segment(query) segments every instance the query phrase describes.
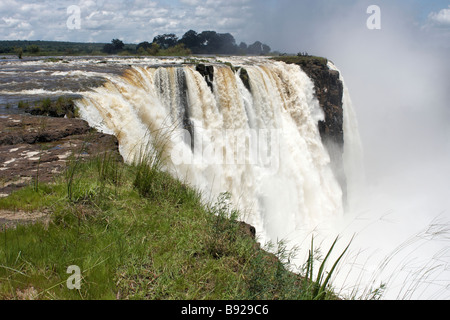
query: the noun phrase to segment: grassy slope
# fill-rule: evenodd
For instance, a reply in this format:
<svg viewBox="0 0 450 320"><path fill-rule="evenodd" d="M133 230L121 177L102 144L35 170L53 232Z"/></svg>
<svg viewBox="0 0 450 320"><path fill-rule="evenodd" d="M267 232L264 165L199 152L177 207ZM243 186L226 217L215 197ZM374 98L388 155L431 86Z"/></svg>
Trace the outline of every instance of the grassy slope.
<svg viewBox="0 0 450 320"><path fill-rule="evenodd" d="M260 249L255 240L244 232L237 221L238 212L232 210L226 193L212 205L203 203L198 192L158 169L154 162L150 165L146 162L130 165L114 162L108 156L83 163L73 159L68 166L67 172L52 184L31 186L0 200L0 210L51 211L51 222L47 225L40 223L7 229L0 232L0 299L19 299L23 298L44 299L199 299L230 300L245 299L295 299L332 298L330 294L323 295L313 283L287 271L285 263L288 257L281 244L278 249L280 259ZM65 284L69 276L66 269L72 265L80 266L82 278L81 290L69 290Z"/></svg>

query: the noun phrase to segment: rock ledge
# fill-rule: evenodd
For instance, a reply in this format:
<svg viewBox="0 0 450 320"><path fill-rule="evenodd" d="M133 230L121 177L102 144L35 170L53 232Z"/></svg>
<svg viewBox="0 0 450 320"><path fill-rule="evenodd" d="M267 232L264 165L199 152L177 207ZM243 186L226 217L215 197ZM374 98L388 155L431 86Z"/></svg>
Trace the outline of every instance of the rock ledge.
<svg viewBox="0 0 450 320"><path fill-rule="evenodd" d="M0 196L6 196L18 189L28 185L37 179L41 182L50 182L58 174L62 173L66 166L67 161L72 157L88 158L106 152L111 152L120 157L117 138L113 136L97 132L90 127L86 121L79 119L56 118L22 114L18 115L0 115Z"/></svg>

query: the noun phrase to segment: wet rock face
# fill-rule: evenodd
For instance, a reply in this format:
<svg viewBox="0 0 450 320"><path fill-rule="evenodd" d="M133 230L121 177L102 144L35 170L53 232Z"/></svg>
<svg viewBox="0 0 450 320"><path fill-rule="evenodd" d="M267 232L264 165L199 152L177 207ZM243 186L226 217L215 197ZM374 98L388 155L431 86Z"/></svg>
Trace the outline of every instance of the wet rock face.
<svg viewBox="0 0 450 320"><path fill-rule="evenodd" d="M212 90L213 90L214 72L214 67L210 65L200 64L199 63L196 67L196 71L200 73L204 78L207 84L210 88Z"/></svg>
<svg viewBox="0 0 450 320"><path fill-rule="evenodd" d="M104 152L111 152L121 159L118 149L118 140L113 136L93 131L85 121L80 119L55 118L26 115L1 115L0 120L0 196L5 196L21 187L29 185L32 181L49 182L58 174L63 172L69 159L77 158L82 159L98 155Z"/></svg>
<svg viewBox="0 0 450 320"><path fill-rule="evenodd" d="M340 79L339 72L329 69L328 66L320 63L315 60L311 60L310 62L300 64L303 71L311 78L315 85L316 95L325 114L325 120L319 123L319 127L323 140L330 140L338 145L342 147L344 142L343 123L343 105L342 101L343 93L343 85Z"/></svg>
<svg viewBox="0 0 450 320"><path fill-rule="evenodd" d="M326 65L317 60L312 59L299 65L302 69L312 80L315 86L316 95L323 110L325 117L324 121L319 121L319 130L324 144L329 152L331 160L331 165L337 179L341 186L344 193L344 200L346 197L346 179L343 170L344 135L343 126L343 84L340 80L340 75L338 71L332 70Z"/></svg>
<svg viewBox="0 0 450 320"><path fill-rule="evenodd" d="M346 196L346 180L343 168L344 135L343 124L344 119L343 112L343 84L340 80L340 75L338 71L332 70L328 67L327 59L318 57L308 56L298 56L296 57L280 57L276 59L288 63L293 63L299 65L303 71L307 74L314 83L316 96L320 105L324 112L324 120L320 121L318 125L322 140L328 151L331 159L331 165L334 173L342 188L345 200Z"/></svg>
<svg viewBox="0 0 450 320"><path fill-rule="evenodd" d="M303 70L314 83L316 96L322 109L324 110L325 119L319 123L319 128L323 142L326 144L333 143L342 149L344 143L343 120L343 84L340 80L340 75L338 71L332 70L328 67L328 60L324 58L311 56L281 56L273 59L290 64L296 64Z"/></svg>

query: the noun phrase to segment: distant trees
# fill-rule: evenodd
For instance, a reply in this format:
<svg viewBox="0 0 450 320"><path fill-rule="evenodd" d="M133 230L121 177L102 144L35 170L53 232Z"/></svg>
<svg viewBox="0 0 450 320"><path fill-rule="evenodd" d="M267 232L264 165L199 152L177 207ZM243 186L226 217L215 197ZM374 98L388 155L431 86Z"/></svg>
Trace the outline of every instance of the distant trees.
<svg viewBox="0 0 450 320"><path fill-rule="evenodd" d="M26 51L33 54L36 54L40 52L40 47L37 45L34 44L27 46Z"/></svg>
<svg viewBox="0 0 450 320"><path fill-rule="evenodd" d="M136 51L139 51L141 49L146 50L152 46L152 43L150 43L146 41L145 42L139 43L136 48Z"/></svg>
<svg viewBox="0 0 450 320"><path fill-rule="evenodd" d="M160 35L156 36L153 40L153 44L154 43L158 44L160 48L165 49L176 46L178 43L178 37L174 34L162 34L164 35Z"/></svg>
<svg viewBox="0 0 450 320"><path fill-rule="evenodd" d="M100 55L104 46L104 43L88 43L70 42L50 41L32 40L34 41L24 40L0 40L0 54L18 55L17 54L16 50L22 47L23 57L33 55L45 56L68 55ZM134 45L130 51L134 51Z"/></svg>
<svg viewBox="0 0 450 320"><path fill-rule="evenodd" d="M114 39L111 41L114 48L114 49L118 51L123 49L125 45L124 44L121 40L117 39Z"/></svg>
<svg viewBox="0 0 450 320"><path fill-rule="evenodd" d="M271 51L271 50L270 46L269 46L265 44L263 44L262 47L262 51L261 53L262 55L266 55L270 53Z"/></svg>
<svg viewBox="0 0 450 320"><path fill-rule="evenodd" d="M200 47L196 48L197 53L214 54L212 53L221 54L236 54L238 51L238 47L233 36L228 33L221 34L214 31L204 31L198 35L198 38L200 43Z"/></svg>
<svg viewBox="0 0 450 320"><path fill-rule="evenodd" d="M154 56L158 55L161 49L159 45L156 43L152 43L150 47L147 50L147 51L150 55Z"/></svg>
<svg viewBox="0 0 450 320"><path fill-rule="evenodd" d="M249 46L244 41L237 45L235 38L229 33L218 33L214 31L205 31L198 33L193 30L189 30L179 39L174 33L155 36L151 44L147 41L139 43L136 48L136 52L140 54L145 54L145 53L153 55L162 54L162 51L167 50L186 53L188 51L194 54L235 54L244 55L248 54L255 55L266 55L270 53L271 49L269 46L258 41ZM150 47L156 43L161 51L156 50L156 47Z"/></svg>
<svg viewBox="0 0 450 320"><path fill-rule="evenodd" d="M37 55L41 56L50 55L86 55L119 54L126 55L131 54L158 56L170 55L183 56L194 54L208 54L213 55L217 54L236 55L261 55L274 54L269 46L259 41L249 45L244 42L237 43L234 37L229 33L219 33L215 31L204 31L199 33L193 30L189 30L179 39L175 34L171 33L159 35L153 38L153 41L144 41L138 44L125 44L121 39L114 39L109 43L80 43L49 41L7 40L0 40L0 54L6 54L15 55L20 58L24 56Z"/></svg>
<svg viewBox="0 0 450 320"><path fill-rule="evenodd" d="M189 48L194 52L198 51L202 45L202 41L197 32L193 30L189 30L189 31L185 33L181 39L180 38L179 42L184 44L187 48Z"/></svg>
<svg viewBox="0 0 450 320"><path fill-rule="evenodd" d="M239 45L239 51L242 55L243 54L247 53L248 46L245 42L241 42Z"/></svg>
<svg viewBox="0 0 450 320"><path fill-rule="evenodd" d="M23 49L19 47L20 48L16 48L15 51L16 54L19 59L22 59L23 53Z"/></svg>
<svg viewBox="0 0 450 320"><path fill-rule="evenodd" d="M218 33L215 31L205 31L198 33L193 30L189 30L179 39L176 34L170 33L155 36L152 42L146 41L141 42L131 49L128 45L126 51L131 51L137 54L142 55L162 56L163 55L176 55L183 56L193 54L201 54L254 55L266 55L271 52L271 48L267 45L259 41L249 45L244 42L237 44L235 38L229 33ZM109 43L103 46L103 52L109 54L124 53L125 44L119 39L114 39Z"/></svg>
<svg viewBox="0 0 450 320"><path fill-rule="evenodd" d="M123 42L121 40L117 39L113 39L110 44L108 44L104 45L103 49L103 53L104 52L108 54L115 54L122 50L125 46Z"/></svg>
<svg viewBox="0 0 450 320"><path fill-rule="evenodd" d="M256 41L256 42L249 46L247 50L247 53L253 55L265 55L270 53L271 49L268 45L264 44L259 41Z"/></svg>
<svg viewBox="0 0 450 320"><path fill-rule="evenodd" d="M21 47L15 47L11 50L12 49L6 50L1 50L4 52L14 53L19 59L22 59L25 52L32 54L38 54L40 51L40 47L34 44L32 45L28 45L25 49Z"/></svg>
<svg viewBox="0 0 450 320"><path fill-rule="evenodd" d="M104 53L111 54L115 53L114 50L114 48L112 44L108 44L104 45L102 52L103 51Z"/></svg>

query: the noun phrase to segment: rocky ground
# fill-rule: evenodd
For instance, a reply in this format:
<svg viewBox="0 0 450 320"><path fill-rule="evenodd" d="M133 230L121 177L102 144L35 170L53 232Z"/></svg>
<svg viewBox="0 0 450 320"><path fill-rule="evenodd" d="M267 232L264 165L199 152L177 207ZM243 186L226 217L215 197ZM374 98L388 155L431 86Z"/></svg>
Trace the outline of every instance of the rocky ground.
<svg viewBox="0 0 450 320"><path fill-rule="evenodd" d="M64 171L69 159L79 159L88 158L106 152L112 152L120 158L117 139L113 136L97 132L91 129L87 123L80 119L57 118L24 114L17 115L0 115L0 197L5 197L15 191L36 181L40 183L49 182ZM16 223L39 220L45 217L45 213L32 213L0 211L0 225L8 225Z"/></svg>
<svg viewBox="0 0 450 320"><path fill-rule="evenodd" d="M19 224L28 224L32 223L41 222L47 225L50 220L50 213L46 211L36 211L32 212L18 211L4 210L0 210L0 231L9 228L13 228Z"/></svg>

